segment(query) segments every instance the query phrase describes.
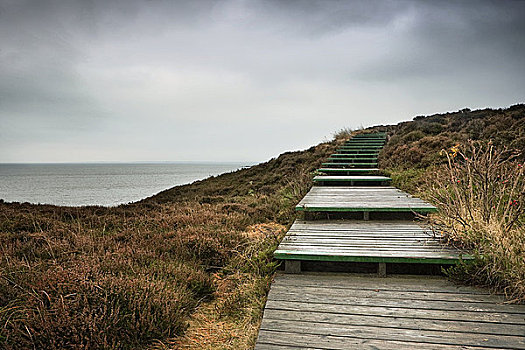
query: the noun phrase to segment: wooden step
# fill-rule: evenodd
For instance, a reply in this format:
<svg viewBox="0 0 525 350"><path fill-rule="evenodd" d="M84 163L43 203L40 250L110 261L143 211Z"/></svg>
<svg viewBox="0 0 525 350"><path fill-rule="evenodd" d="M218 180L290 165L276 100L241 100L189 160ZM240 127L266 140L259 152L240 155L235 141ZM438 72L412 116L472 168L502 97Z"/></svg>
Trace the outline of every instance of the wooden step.
<svg viewBox="0 0 525 350"><path fill-rule="evenodd" d="M371 163L372 162L368 163L355 162L351 163L347 162L326 162L322 163L323 166L334 167L350 168L357 167L368 168L366 167L373 168L377 167L377 162Z"/></svg>
<svg viewBox="0 0 525 350"><path fill-rule="evenodd" d="M278 273L268 297L255 350L296 349L381 349L440 350L525 349L525 305L509 305L503 296L491 294L488 290L457 285L442 277L422 276L396 276L381 278L351 274L309 273L299 275Z"/></svg>
<svg viewBox="0 0 525 350"><path fill-rule="evenodd" d="M379 169L377 168L332 168L324 167L317 170L322 173L331 174L345 175L352 174L360 174L375 173L379 171Z"/></svg>
<svg viewBox="0 0 525 350"><path fill-rule="evenodd" d="M459 251L440 242L429 228L422 227L411 221L367 221L345 220L318 220L314 221L296 220L274 253L275 259L286 259L298 260L385 263L455 264L462 259L471 259Z"/></svg>
<svg viewBox="0 0 525 350"><path fill-rule="evenodd" d="M358 142L349 142L342 145L343 147L354 146L366 146L364 147L371 146L376 146L383 147L384 145L384 143L374 143L366 142L368 143Z"/></svg>
<svg viewBox="0 0 525 350"><path fill-rule="evenodd" d="M315 184L324 185L331 185L329 186L337 185L341 185L352 186L361 184L369 186L374 183L378 185L385 186L392 180L388 177L382 176L374 176L370 175L368 176L316 176L313 180Z"/></svg>
<svg viewBox="0 0 525 350"><path fill-rule="evenodd" d="M370 144L368 143L380 144L384 144L387 142L384 140L380 140L362 139L352 139L347 141L346 140L345 144L358 143L365 143Z"/></svg>
<svg viewBox="0 0 525 350"><path fill-rule="evenodd" d="M361 212L365 213L376 212L400 212L429 213L437 211L436 207L418 198L412 196L394 187L389 186L381 187L318 187L314 186L296 207L296 211L315 212Z"/></svg>
<svg viewBox="0 0 525 350"><path fill-rule="evenodd" d="M354 161L363 162L370 161L376 163L377 163L377 157L334 157L334 154L327 159L329 161L341 161L356 162Z"/></svg>
<svg viewBox="0 0 525 350"><path fill-rule="evenodd" d="M359 134L352 137L351 139L360 138L379 138L386 139L386 134L384 133L380 133L382 134Z"/></svg>
<svg viewBox="0 0 525 350"><path fill-rule="evenodd" d="M378 154L379 153L335 153L330 156L332 157L339 157L358 158L362 158L373 157L377 158Z"/></svg>
<svg viewBox="0 0 525 350"><path fill-rule="evenodd" d="M368 154L377 155L380 153L381 149L363 149L359 148L361 149L337 149L336 151L337 153L335 154L358 154L356 155L364 154Z"/></svg>

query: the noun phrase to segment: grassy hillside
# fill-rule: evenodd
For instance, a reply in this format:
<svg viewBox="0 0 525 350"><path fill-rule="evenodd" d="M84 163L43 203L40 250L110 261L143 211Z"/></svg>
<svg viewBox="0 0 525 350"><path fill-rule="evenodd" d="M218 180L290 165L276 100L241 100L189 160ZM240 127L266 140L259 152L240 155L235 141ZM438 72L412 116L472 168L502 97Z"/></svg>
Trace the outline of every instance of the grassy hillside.
<svg viewBox="0 0 525 350"><path fill-rule="evenodd" d="M227 349L248 348L253 345L265 298L275 267L271 254L295 216L294 206L310 188L313 173L349 132L342 131L335 140L300 152L290 152L257 166L170 189L140 202L115 208L93 207L75 208L0 202L0 347L8 349L134 349L138 348ZM524 297L525 268L518 262L524 251L522 205L513 207L520 217L510 230L506 230L507 216L484 224L484 217L472 217L467 226L458 226L450 217L456 214L446 210L459 205L454 200L474 204L480 198L456 198L454 193L471 192L438 179L448 179L450 171L467 184L465 170L471 161L468 139L491 141L498 147L525 148L525 105L518 105L504 110L462 111L423 117L396 125L370 128L389 132L390 139L380 156L380 164L394 179L394 184L437 203L444 213L433 218L435 225L448 230L451 243L468 247L478 254L478 262L471 271L466 267L456 270L454 276L506 290L518 300ZM506 156L495 165L493 175L508 176L523 184L523 173L516 178L509 164L518 166L521 158L512 159ZM502 199L516 198L523 203L523 193L510 193L506 184ZM456 144L460 145L450 167L448 161Z"/></svg>
<svg viewBox="0 0 525 350"><path fill-rule="evenodd" d="M404 122L394 125L381 128L388 132L391 137L383 150L381 155L380 164L382 168L425 168L445 161L439 154L441 149L449 148L456 144L464 144L469 140L491 140L496 147L500 148L507 147L521 150L525 150L525 104L513 106L507 109L486 109L473 111L466 109L450 113L415 117L412 121Z"/></svg>
<svg viewBox="0 0 525 350"><path fill-rule="evenodd" d="M412 121L380 128L389 132L390 138L379 158L380 167L393 178L394 185L429 200L440 209L440 213L429 218L435 230L444 234L451 244L468 249L476 258L474 264L464 265L448 272L450 276L465 282L486 286L505 293L516 302L525 302L525 196L525 177L523 166L525 143L525 105L521 104L505 109L488 109L472 111L466 109L456 112L416 118Z"/></svg>
<svg viewBox="0 0 525 350"><path fill-rule="evenodd" d="M270 255L294 216L293 205L304 195L311 183L311 174L334 149L336 143L327 143L303 151L287 153L260 165L168 190L137 203L114 208L94 207L75 208L0 202L0 347L8 349L103 349L115 348L131 349L170 345L177 338L189 347L203 348L194 340L204 337L213 349L213 334L201 332L197 324L187 330L190 316L200 304L202 313L211 306L215 319L204 327L216 329L215 335L232 339L217 338L216 342L232 349L249 347L256 333L259 316L275 265Z"/></svg>

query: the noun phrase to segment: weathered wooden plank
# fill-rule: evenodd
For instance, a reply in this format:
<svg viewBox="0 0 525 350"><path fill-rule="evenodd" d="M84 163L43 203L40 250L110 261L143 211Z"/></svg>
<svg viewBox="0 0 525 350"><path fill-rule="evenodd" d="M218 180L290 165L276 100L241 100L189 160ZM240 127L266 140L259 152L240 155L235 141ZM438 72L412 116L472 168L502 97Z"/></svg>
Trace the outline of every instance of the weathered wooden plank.
<svg viewBox="0 0 525 350"><path fill-rule="evenodd" d="M315 176L313 180L314 181L332 182L333 181L353 181L372 182L376 182L391 181L391 178L384 176L375 176L371 175L369 176Z"/></svg>
<svg viewBox="0 0 525 350"><path fill-rule="evenodd" d="M359 262L384 262L433 263L437 264L446 263L454 263L462 259L471 259L471 257L451 247L442 244L439 240L431 235L429 230L423 228L412 222L370 222L343 220L337 221L308 221L296 220L274 254L275 258L287 260L334 261Z"/></svg>
<svg viewBox="0 0 525 350"><path fill-rule="evenodd" d="M445 320L454 321L491 324L502 329L507 329L508 326L516 326L519 328L525 327L525 319L519 314L496 312L475 312L469 311L429 309L385 306L377 305L361 305L360 303L350 304L339 304L305 301L279 300L279 296L273 297L268 298L265 308L271 309L288 310L315 313L327 313L339 315L362 315L384 317L394 317L407 320L409 322L414 319L431 320ZM289 275L292 276L301 276L299 275Z"/></svg>
<svg viewBox="0 0 525 350"><path fill-rule="evenodd" d="M323 162L322 165L325 166L344 166L355 167L360 166L364 167L371 166L377 166L377 162L338 162L335 161L331 162Z"/></svg>
<svg viewBox="0 0 525 350"><path fill-rule="evenodd" d="M418 247L402 246L392 247L375 245L374 247L370 245L366 246L353 245L349 247L332 246L322 245L310 245L290 244L282 243L275 252L277 254L284 254L293 255L295 254L332 255L368 257L390 257L413 258L449 258L458 259L460 255L457 251L450 249L444 249L428 247Z"/></svg>
<svg viewBox="0 0 525 350"><path fill-rule="evenodd" d="M423 225L420 225L413 221L399 220L360 222L352 220L320 220L312 221L297 219L294 223L291 228L296 229L321 230L325 229L330 230L334 229L369 232L377 232L378 230L391 231L397 232L398 231L424 232L431 233L431 229Z"/></svg>
<svg viewBox="0 0 525 350"><path fill-rule="evenodd" d="M334 156L330 156L327 160L331 162L337 162L352 163L356 162L369 163L377 163L377 157L357 157L359 158L353 157L346 157Z"/></svg>
<svg viewBox="0 0 525 350"><path fill-rule="evenodd" d="M344 174L349 173L367 173L376 172L380 170L377 168L350 168L346 169L336 168L329 168L323 167L318 169L319 172L330 173L340 173Z"/></svg>
<svg viewBox="0 0 525 350"><path fill-rule="evenodd" d="M405 349L408 350L414 349L421 350L439 350L443 349L450 350L479 350L488 348L456 346L407 342L391 341L387 341L371 339L356 339L325 335L304 334L293 332L287 332L275 330L270 331L266 330L261 330L259 334L259 339L255 349L258 350L288 349L291 347L295 349L324 350L372 349L393 350Z"/></svg>
<svg viewBox="0 0 525 350"><path fill-rule="evenodd" d="M349 314L342 314L323 312L298 311L291 309L280 309L266 308L264 314L265 318L275 320L300 320L308 322L313 322L334 323L342 325L351 326L355 325L392 328L405 328L415 330L423 330L466 333L475 336L492 335L498 336L500 335L522 337L524 336L523 325L506 324L502 328L502 324L483 322L473 322L469 320L456 320L424 319L399 316L384 316Z"/></svg>
<svg viewBox="0 0 525 350"><path fill-rule="evenodd" d="M333 154L339 154L358 155L371 155L375 156L379 155L379 154L381 150L379 149L364 150L362 149L342 149L338 148L340 149L336 149L336 153Z"/></svg>
<svg viewBox="0 0 525 350"><path fill-rule="evenodd" d="M383 139L364 138L353 138L344 142L344 144L355 143L378 143L385 144L387 140Z"/></svg>
<svg viewBox="0 0 525 350"><path fill-rule="evenodd" d="M385 245L390 246L390 244L402 246L408 245L412 246L415 244L435 246L442 247L442 244L427 237L423 238L403 237L398 237L379 239L375 236L369 236L349 238L343 238L340 236L324 236L320 237L316 236L308 236L289 234L281 242L291 244L295 243L322 244L326 244L330 245L336 243L341 242L341 245L359 244L368 245Z"/></svg>
<svg viewBox="0 0 525 350"><path fill-rule="evenodd" d="M377 150L383 148L383 146L381 145L350 145L352 146L347 145L343 145L338 148L340 149L353 149L372 150Z"/></svg>
<svg viewBox="0 0 525 350"><path fill-rule="evenodd" d="M298 240L310 240L308 239L321 240L325 239L327 240L352 239L367 240L376 240L381 239L393 241L411 241L415 240L420 241L433 240L440 241L439 238L433 238L425 234L418 235L411 233L397 232L381 234L381 237L373 236L367 233L344 231L337 232L327 231L314 232L310 231L300 231L288 232L286 238L295 238ZM351 238L341 238L351 234Z"/></svg>
<svg viewBox="0 0 525 350"><path fill-rule="evenodd" d="M301 290L292 290L288 288L281 291L271 300L276 300L296 302L304 302L308 303L313 302L326 304L347 305L375 306L405 308L415 308L429 310L479 312L514 314L525 319L525 308L521 305L505 305L497 303L458 303L447 301L425 300L392 299L380 298L362 298L348 293L338 295L333 293L326 293L320 294L316 292L309 292Z"/></svg>
<svg viewBox="0 0 525 350"><path fill-rule="evenodd" d="M347 151L349 152L339 153L335 153L331 154L331 157L344 157L363 158L371 157L373 158L377 158L378 154L379 153L358 153L351 151Z"/></svg>
<svg viewBox="0 0 525 350"><path fill-rule="evenodd" d="M397 263L420 264L455 264L460 260L457 255L451 254L424 254L420 253L404 254L389 254L385 252L380 252L375 254L366 252L356 251L352 252L348 251L302 251L294 248L293 250L275 250L274 257L279 260L321 261L336 262L352 262L375 263Z"/></svg>
<svg viewBox="0 0 525 350"><path fill-rule="evenodd" d="M321 335L326 334L335 335L347 338L374 339L388 341L400 341L433 344L474 346L485 347L496 347L506 349L525 349L525 338L514 336L501 335L497 336L486 334L481 337L477 334L448 332L427 330L417 330L402 328L390 328L384 327L380 329L376 327L355 325L350 326L329 323L315 322L305 322L301 320L273 320L265 318L261 325L261 330L274 330Z"/></svg>
<svg viewBox="0 0 525 350"><path fill-rule="evenodd" d="M366 207L336 207L326 204L322 204L317 206L311 205L307 205L296 207L296 211L324 212L403 212L426 213L432 213L437 210L433 208L412 206L402 207L397 206L392 208L384 207L376 207L372 206Z"/></svg>
<svg viewBox="0 0 525 350"><path fill-rule="evenodd" d="M407 242L391 241L387 242L373 241L357 241L359 240L340 242L335 241L328 242L308 241L304 240L292 241L287 240L282 242L279 246L279 250L286 250L291 251L296 249L299 251L306 251L315 250L321 252L325 252L329 253L337 251L348 252L367 252L372 250L384 252L395 252L399 255L421 253L437 253L452 254L458 252L451 248L446 248L441 245L417 241Z"/></svg>
<svg viewBox="0 0 525 350"><path fill-rule="evenodd" d="M364 143L368 142L373 143L379 143L384 144L386 140L382 139L378 139L362 138L353 138L346 141L345 140L345 144L356 142L357 143Z"/></svg>
<svg viewBox="0 0 525 350"><path fill-rule="evenodd" d="M349 145L347 144L374 144L383 145L385 144L385 140L381 140L365 139L352 139L347 141L343 144Z"/></svg>
<svg viewBox="0 0 525 350"><path fill-rule="evenodd" d="M473 303L498 304L506 307L504 297L500 295L491 295L484 293L473 294L469 293L460 293L436 291L434 290L427 291L396 289L390 290L379 288L363 288L360 286L354 286L351 288L335 288L324 284L318 285L314 285L307 283L297 283L291 284L277 283L272 286L272 295L290 291L302 291L319 294L320 296L326 294L337 295L345 297L349 295L356 298L378 299L376 298L387 299L422 300L431 301L443 301L457 303ZM522 329L522 334L525 335L525 329Z"/></svg>
<svg viewBox="0 0 525 350"><path fill-rule="evenodd" d="M376 138L379 139L386 140L386 134L379 134L375 135L369 134L371 135L366 135L362 134L364 135L356 135L349 139L362 139L360 138L367 139L372 139Z"/></svg>
<svg viewBox="0 0 525 350"><path fill-rule="evenodd" d="M415 238L411 237L391 238L379 239L375 237L358 236L351 238L342 238L326 236L321 237L304 235L289 235L283 239L279 247L280 248L287 246L301 246L321 249L323 247L331 248L351 249L361 247L375 247L383 249L390 249L392 250L405 248L407 249L412 248L416 250L437 250L444 251L448 250L453 251L457 249L446 245L438 240L434 240L430 238Z"/></svg>
<svg viewBox="0 0 525 350"><path fill-rule="evenodd" d="M426 264L438 264L442 265L449 264L455 264L460 260L453 256L433 257L415 257L407 256L397 257L381 255L383 256L370 256L366 254L358 253L360 254L339 253L307 252L303 254L303 253L296 251L291 251L279 250L274 252L274 257L279 260L285 260L316 261L335 262L386 263Z"/></svg>
<svg viewBox="0 0 525 350"><path fill-rule="evenodd" d="M361 211L365 210L370 211L405 211L428 212L436 211L435 207L419 198L413 197L408 194L393 187L344 187L313 187L309 192L299 203L296 207L296 210L303 211Z"/></svg>
<svg viewBox="0 0 525 350"><path fill-rule="evenodd" d="M456 284L441 277L435 276L416 276L410 275L389 277L385 279L375 278L365 275L352 274L330 273L309 272L292 278L288 276L279 274L275 277L274 285L307 286L311 286L344 289L355 289L357 285L360 288L375 290L389 290L394 291L398 290L424 292L462 294L483 294L488 295L487 291L481 288ZM500 300L500 296L495 296Z"/></svg>

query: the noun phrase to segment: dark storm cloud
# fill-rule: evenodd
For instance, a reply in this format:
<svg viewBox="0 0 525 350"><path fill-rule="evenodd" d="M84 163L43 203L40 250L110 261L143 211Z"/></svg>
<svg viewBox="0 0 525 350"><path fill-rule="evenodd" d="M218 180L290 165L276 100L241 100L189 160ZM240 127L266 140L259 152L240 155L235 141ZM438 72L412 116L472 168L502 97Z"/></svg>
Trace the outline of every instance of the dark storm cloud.
<svg viewBox="0 0 525 350"><path fill-rule="evenodd" d="M525 52L525 2L515 1L438 2L430 1L39 1L0 1L0 161L163 160L263 160L284 150L305 147L320 140L341 127L391 123L417 115L468 107L503 106L523 101L525 66L522 62Z"/></svg>

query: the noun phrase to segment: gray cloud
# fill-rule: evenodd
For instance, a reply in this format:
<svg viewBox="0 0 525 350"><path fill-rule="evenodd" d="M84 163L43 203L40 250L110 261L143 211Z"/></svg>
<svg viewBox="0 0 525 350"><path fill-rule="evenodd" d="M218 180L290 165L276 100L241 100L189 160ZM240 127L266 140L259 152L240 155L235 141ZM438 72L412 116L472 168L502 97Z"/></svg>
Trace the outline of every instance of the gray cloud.
<svg viewBox="0 0 525 350"><path fill-rule="evenodd" d="M525 3L516 1L441 2L423 1L97 1L0 1L0 161L188 160L264 160L286 150L303 148L320 141L339 128L392 123L417 115L458 109L464 107L505 106L523 101L525 68L522 62L525 52Z"/></svg>

